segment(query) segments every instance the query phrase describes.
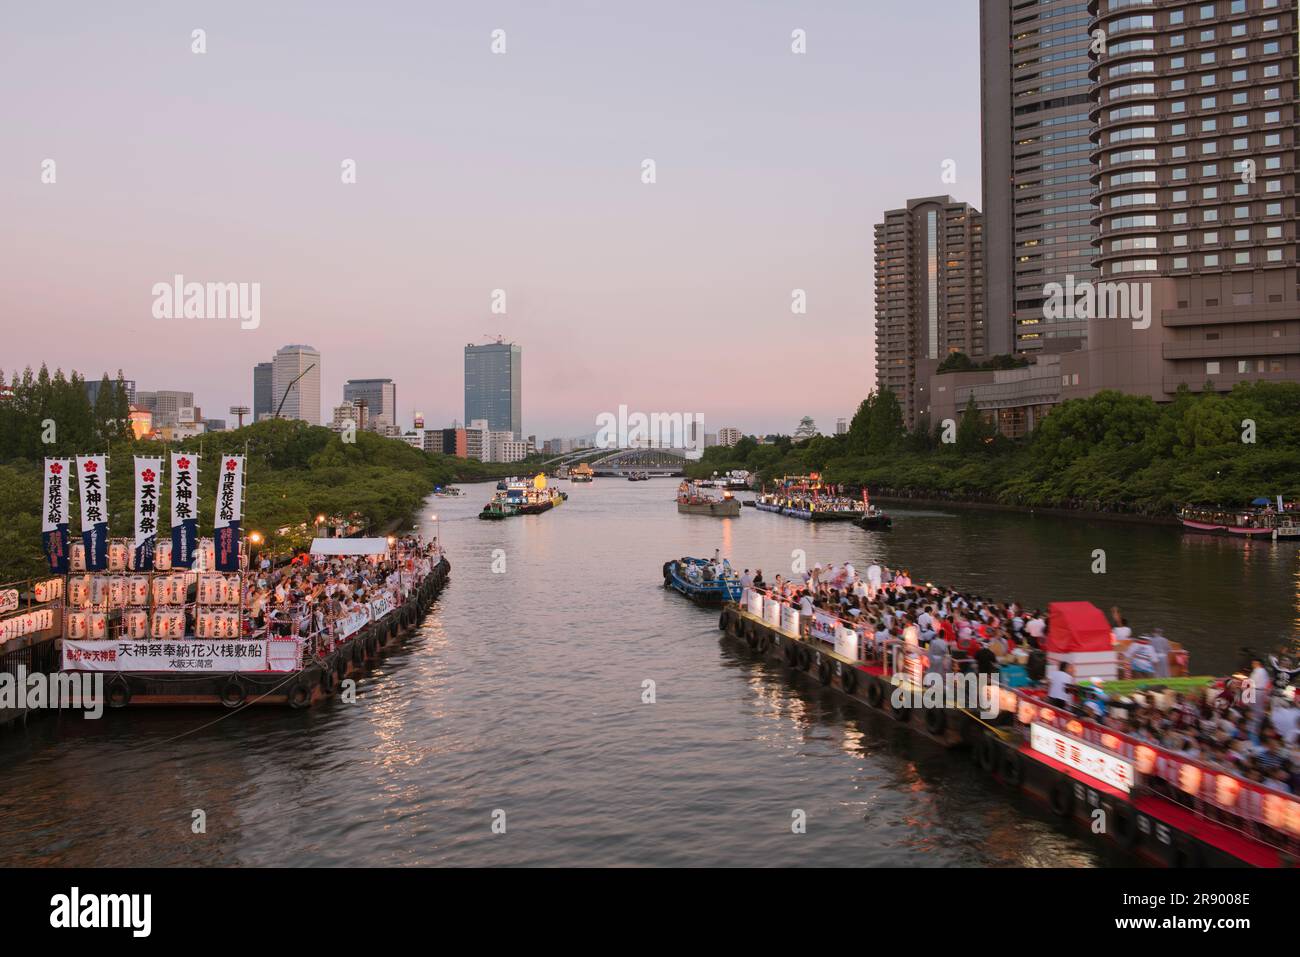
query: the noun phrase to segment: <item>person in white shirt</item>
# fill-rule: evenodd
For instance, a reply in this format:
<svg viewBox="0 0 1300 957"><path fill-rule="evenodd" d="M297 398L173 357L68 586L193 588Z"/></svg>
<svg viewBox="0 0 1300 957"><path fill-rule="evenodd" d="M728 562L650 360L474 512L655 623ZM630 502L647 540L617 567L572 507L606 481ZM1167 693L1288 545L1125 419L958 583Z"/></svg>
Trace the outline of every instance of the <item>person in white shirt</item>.
<svg viewBox="0 0 1300 957"><path fill-rule="evenodd" d="M1069 704L1069 688L1072 683L1071 665L1067 662L1062 662L1058 667L1047 674L1048 686L1048 701L1059 708L1067 708Z"/></svg>

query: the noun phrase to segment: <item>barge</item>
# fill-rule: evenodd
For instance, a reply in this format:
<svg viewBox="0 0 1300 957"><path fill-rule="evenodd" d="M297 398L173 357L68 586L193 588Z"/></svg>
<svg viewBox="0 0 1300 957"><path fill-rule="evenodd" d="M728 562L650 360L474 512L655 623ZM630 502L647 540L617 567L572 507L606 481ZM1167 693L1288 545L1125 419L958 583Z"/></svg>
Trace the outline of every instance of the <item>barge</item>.
<svg viewBox="0 0 1300 957"><path fill-rule="evenodd" d="M1292 867L1300 860L1300 799L1188 756L1120 733L1081 709L1066 710L1046 701L1041 688L1001 686L996 691L997 713L954 706L895 707L898 689L916 681L906 668L896 669L897 649L877 649L848 623L821 612L802 621L797 607L768 592L746 588L740 601L724 604L718 626L729 638L744 643L750 651L813 678L829 691L845 696L946 748L966 748L977 766L1002 786L1041 802L1074 834L1145 864L1170 867ZM1062 621L1056 640L1070 641L1079 637ZM1145 693L1160 695L1160 678L1144 681ZM1058 659L1077 652L1058 652Z"/></svg>
<svg viewBox="0 0 1300 957"><path fill-rule="evenodd" d="M679 487L676 500L678 514L702 515L716 517L739 517L741 510L740 501L734 497L730 491L724 491L722 498L712 498L701 491L697 483L683 482Z"/></svg>
<svg viewBox="0 0 1300 957"><path fill-rule="evenodd" d="M546 476L539 473L531 482L511 479L504 483L504 489L500 486L492 499L481 510L478 518L486 520L498 520L521 515L539 514L550 510L567 500L567 494L554 487L548 487Z"/></svg>
<svg viewBox="0 0 1300 957"><path fill-rule="evenodd" d="M754 504L759 510L772 512L810 522L856 522L871 515L871 510L864 490L861 500L845 495L840 487L823 483L816 472L806 476L785 476L771 492L764 490Z"/></svg>
<svg viewBox="0 0 1300 957"><path fill-rule="evenodd" d="M150 636L81 640L78 616L96 613L70 610L61 645L63 672L104 672L107 704L113 708L152 706L220 706L231 709L255 705L307 708L339 690L343 680L367 668L396 647L418 627L450 577L450 563L439 553L423 557L400 556L409 576L392 588L378 592L362 607L304 636L267 632L250 635L246 604L242 599L238 611L202 611L199 604L188 614L155 610ZM384 539L317 539L318 555L357 554L389 555L392 546ZM211 627L232 618L230 634L211 634ZM193 618L201 635L186 632L186 618ZM201 596L206 575L194 574ZM177 634L167 633L177 624Z"/></svg>

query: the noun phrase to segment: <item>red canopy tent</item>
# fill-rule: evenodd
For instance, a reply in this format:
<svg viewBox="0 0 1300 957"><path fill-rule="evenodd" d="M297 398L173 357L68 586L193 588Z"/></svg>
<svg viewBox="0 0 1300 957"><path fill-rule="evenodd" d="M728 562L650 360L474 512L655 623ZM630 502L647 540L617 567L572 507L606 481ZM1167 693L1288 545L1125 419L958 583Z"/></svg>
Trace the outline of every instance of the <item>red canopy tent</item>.
<svg viewBox="0 0 1300 957"><path fill-rule="evenodd" d="M1069 602L1054 602L1049 604L1049 630L1047 638L1047 651L1059 654L1068 654L1080 652L1110 652L1113 645L1110 626L1101 610L1091 603L1084 601Z"/></svg>

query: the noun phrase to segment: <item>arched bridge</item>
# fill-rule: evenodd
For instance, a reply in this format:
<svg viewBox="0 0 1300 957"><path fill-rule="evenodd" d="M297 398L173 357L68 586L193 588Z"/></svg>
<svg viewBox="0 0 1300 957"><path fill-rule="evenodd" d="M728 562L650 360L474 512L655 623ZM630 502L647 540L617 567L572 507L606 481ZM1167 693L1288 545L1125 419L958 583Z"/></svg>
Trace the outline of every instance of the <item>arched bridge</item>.
<svg viewBox="0 0 1300 957"><path fill-rule="evenodd" d="M653 476L681 476L688 460L684 451L671 449L653 448L655 449L631 449L615 450L601 457L590 460L590 465L597 476L623 476L635 472L643 472Z"/></svg>

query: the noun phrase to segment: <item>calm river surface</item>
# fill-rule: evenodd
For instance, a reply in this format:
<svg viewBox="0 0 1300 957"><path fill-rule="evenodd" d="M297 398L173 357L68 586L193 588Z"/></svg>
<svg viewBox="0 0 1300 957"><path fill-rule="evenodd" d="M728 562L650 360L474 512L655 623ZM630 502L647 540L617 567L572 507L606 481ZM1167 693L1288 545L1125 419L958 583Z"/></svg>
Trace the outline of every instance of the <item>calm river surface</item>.
<svg viewBox="0 0 1300 957"><path fill-rule="evenodd" d="M469 486L461 500L430 499L452 566L452 581L416 636L360 683L357 704L330 702L309 711L124 711L91 722L74 715L46 718L0 735L0 863L32 865L586 865L1103 866L1108 862L1030 802L1015 799L977 772L968 757L913 740L883 718L848 705L719 637L716 615L661 589L661 564L670 557L723 550L736 567L788 573L793 548L806 548L809 562L880 559L913 575L1035 605L1059 598L1120 605L1137 629L1158 624L1190 649L1195 672L1233 667L1241 645L1273 647L1297 635L1297 548L1182 536L1177 530L996 513L897 509L892 533L813 525L748 509L735 521L675 514L675 480L599 480L569 487L570 501L546 515L487 523L475 517L492 486ZM1092 575L1093 549L1106 552L1107 574ZM793 810L807 812L807 833L791 833ZM207 834L190 832L195 808L206 813ZM640 703L646 679L655 681L656 704ZM506 833L491 831L497 809L505 811ZM492 572L497 549L505 555L504 572Z"/></svg>

